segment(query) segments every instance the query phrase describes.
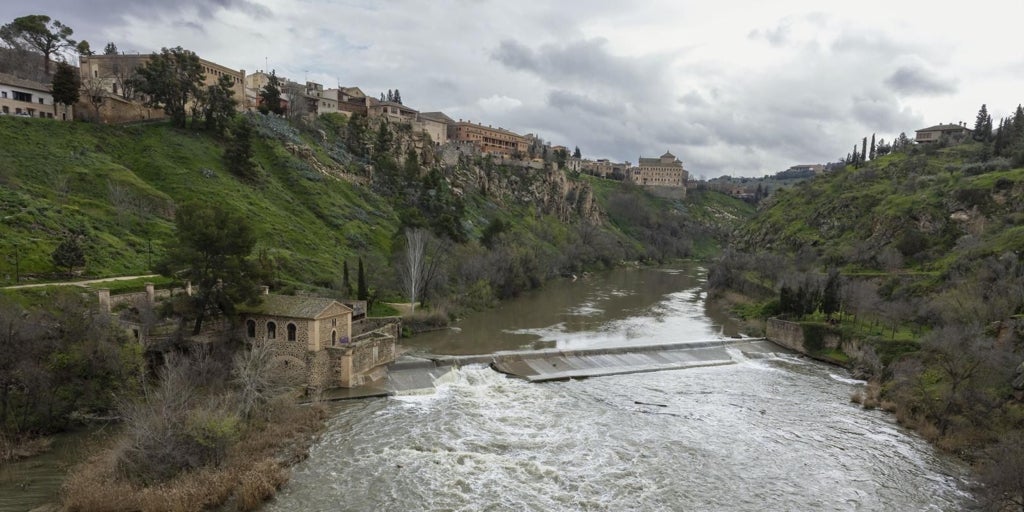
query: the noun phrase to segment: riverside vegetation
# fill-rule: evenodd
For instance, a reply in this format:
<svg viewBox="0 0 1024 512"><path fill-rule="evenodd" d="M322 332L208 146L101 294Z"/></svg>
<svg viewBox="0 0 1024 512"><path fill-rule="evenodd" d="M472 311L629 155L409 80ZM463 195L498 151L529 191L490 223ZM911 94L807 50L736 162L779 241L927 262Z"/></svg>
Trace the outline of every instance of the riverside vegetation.
<svg viewBox="0 0 1024 512"><path fill-rule="evenodd" d="M554 165L544 170L501 165L485 157L445 153L404 126L358 117L323 116L310 122L271 115L238 114L223 130L209 130L198 118L182 129L165 122L116 127L0 116L0 218L0 279L6 284L165 272L157 287L178 286L191 271L184 245L229 227L246 236L223 253L240 255L246 264L231 268L252 294L259 283L281 291L369 299L372 312L386 311L385 301L407 302L402 276L409 230L420 230L426 243L416 296L421 306L406 325L434 324L542 285L547 279L635 260L657 262L683 257L705 257L718 253L726 235L753 212L749 205L712 191L699 191L682 202L656 198L628 185L565 172ZM251 510L287 479L287 465L298 459L323 422L320 407L295 408L295 390L280 388L260 364L260 349L230 338L214 349L194 347L187 340L203 316L232 316L231 302L247 300L245 293L202 303L175 301L157 309L133 308L114 312L147 324L179 318L179 327L160 359L146 353L107 318L96 313L94 294L45 287L0 291L0 422L4 447L95 420L116 421L122 432L109 446L70 473L62 497L67 510L132 509L157 510L192 509L228 505ZM110 285L126 292L141 288L144 279Z"/></svg>
<svg viewBox="0 0 1024 512"><path fill-rule="evenodd" d="M1018 129L1011 120L1003 124L1003 140L1013 132L1017 138L999 146L991 135L959 144L905 145L891 154L858 163L776 193L736 235L736 242L708 272L712 296L732 302L739 312L754 322L778 315L801 323L807 349L817 356L848 365L870 380L867 390L852 397L867 407L882 407L941 448L956 454L979 468L979 494L991 510L1024 509L1024 317L1024 113L1018 113ZM823 342L828 335L841 340L840 346L832 349Z"/></svg>

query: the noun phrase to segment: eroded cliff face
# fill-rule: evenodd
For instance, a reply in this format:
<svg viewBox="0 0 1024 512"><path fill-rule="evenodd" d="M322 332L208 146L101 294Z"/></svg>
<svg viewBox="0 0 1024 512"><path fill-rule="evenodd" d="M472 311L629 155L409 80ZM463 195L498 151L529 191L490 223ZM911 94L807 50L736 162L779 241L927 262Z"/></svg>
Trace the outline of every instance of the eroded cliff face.
<svg viewBox="0 0 1024 512"><path fill-rule="evenodd" d="M596 224L602 221L603 216L589 183L570 179L564 171L556 170L553 163L539 161L504 159L482 155L470 145L452 142L441 146L436 145L421 133L402 125L389 125L391 136L389 154L401 168L411 153L416 155L422 176L434 169L440 170L443 177L456 195L481 194L500 206L527 205L533 206L538 214L553 215L563 222L583 221ZM315 172L324 176L348 181L356 184L372 186L374 181L382 179L382 170L376 169L369 159L359 159L346 153L340 159L338 146L329 144L326 136L322 136L324 147L330 157L327 161L318 157L313 148L295 139L285 141L284 146L289 153L304 162ZM380 125L371 123L371 130L380 130Z"/></svg>
<svg viewBox="0 0 1024 512"><path fill-rule="evenodd" d="M564 171L558 170L550 163L511 160L501 161L477 155L471 148L453 143L438 150L436 158L452 188L459 194L478 193L503 206L520 205L533 205L539 214L553 215L563 222L583 221L593 223L600 223L603 216L589 184L582 181L571 180Z"/></svg>

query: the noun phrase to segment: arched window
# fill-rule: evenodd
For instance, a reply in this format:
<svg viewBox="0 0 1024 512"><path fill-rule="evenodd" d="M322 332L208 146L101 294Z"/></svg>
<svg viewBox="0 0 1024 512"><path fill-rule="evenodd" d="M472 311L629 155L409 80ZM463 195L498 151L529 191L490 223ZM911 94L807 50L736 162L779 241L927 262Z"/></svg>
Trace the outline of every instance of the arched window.
<svg viewBox="0 0 1024 512"><path fill-rule="evenodd" d="M297 337L297 329L295 323L289 323L286 328L287 334L287 341L296 341Z"/></svg>
<svg viewBox="0 0 1024 512"><path fill-rule="evenodd" d="M253 319L246 320L246 333L248 338L255 338L256 334L256 323Z"/></svg>
<svg viewBox="0 0 1024 512"><path fill-rule="evenodd" d="M276 339L276 323L272 321L267 322L267 339Z"/></svg>
<svg viewBox="0 0 1024 512"><path fill-rule="evenodd" d="M331 346L335 346L336 344L337 336L337 332L336 330L332 330L331 335Z"/></svg>

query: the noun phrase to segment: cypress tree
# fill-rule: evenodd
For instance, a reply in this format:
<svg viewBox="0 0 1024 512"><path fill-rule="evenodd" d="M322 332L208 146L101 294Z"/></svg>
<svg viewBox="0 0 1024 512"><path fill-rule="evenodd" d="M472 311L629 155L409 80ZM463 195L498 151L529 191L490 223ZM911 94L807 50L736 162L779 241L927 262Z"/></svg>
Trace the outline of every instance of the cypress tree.
<svg viewBox="0 0 1024 512"><path fill-rule="evenodd" d="M875 135L873 132L871 139L871 144L869 152L869 156L871 160L874 160L876 156L876 142Z"/></svg>
<svg viewBox="0 0 1024 512"><path fill-rule="evenodd" d="M979 110L976 119L972 136L975 140L985 142L991 139L992 122L991 117L988 113L986 104L983 104Z"/></svg>
<svg viewBox="0 0 1024 512"><path fill-rule="evenodd" d="M346 259L343 263L342 290L345 298L350 298L352 294L352 289L350 279L350 273Z"/></svg>
<svg viewBox="0 0 1024 512"><path fill-rule="evenodd" d="M860 154L861 156L861 160L862 162L866 162L868 153L867 148L867 137L865 136L862 141L862 150Z"/></svg>
<svg viewBox="0 0 1024 512"><path fill-rule="evenodd" d="M363 259L360 257L358 261L357 291L357 300L368 300L369 294L364 271Z"/></svg>

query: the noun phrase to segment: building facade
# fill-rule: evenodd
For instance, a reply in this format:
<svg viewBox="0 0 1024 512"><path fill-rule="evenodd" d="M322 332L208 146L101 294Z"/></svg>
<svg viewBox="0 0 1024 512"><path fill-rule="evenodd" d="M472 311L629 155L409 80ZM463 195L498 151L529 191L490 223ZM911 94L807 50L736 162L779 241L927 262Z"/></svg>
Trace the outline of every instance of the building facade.
<svg viewBox="0 0 1024 512"><path fill-rule="evenodd" d="M963 122L956 124L941 124L921 129L916 131L915 142L922 144L931 144L946 140L957 143L964 141L971 135L972 130L968 128Z"/></svg>
<svg viewBox="0 0 1024 512"><path fill-rule="evenodd" d="M0 73L0 114L27 117L54 119L66 121L73 121L73 107L69 105L58 104L54 102L50 85L18 78L12 75Z"/></svg>
<svg viewBox="0 0 1024 512"><path fill-rule="evenodd" d="M483 153L498 154L513 156L525 155L528 149L528 141L525 137L499 127L486 126L468 121L459 121L448 127L448 136L449 140L472 143Z"/></svg>
<svg viewBox="0 0 1024 512"><path fill-rule="evenodd" d="M685 190L688 174L680 160L668 151L659 158L639 158L637 167L630 169L627 177L630 182L643 186L656 187L670 187Z"/></svg>
<svg viewBox="0 0 1024 512"><path fill-rule="evenodd" d="M84 88L92 94L103 95L102 105L97 109L101 122L116 123L164 117L162 110L146 108L143 104L147 99L133 88L132 82L139 68L147 63L153 55L147 54L117 54L113 55L82 55L79 59L79 69ZM204 77L202 87L217 85L221 77L226 76L231 78L233 97L238 103L238 110L245 110L249 105L249 98L247 94L245 70L237 70L200 58L199 63Z"/></svg>
<svg viewBox="0 0 1024 512"><path fill-rule="evenodd" d="M455 122L442 112L427 112L419 114L419 121L421 130L427 134L436 145L445 145L448 141L448 127Z"/></svg>

